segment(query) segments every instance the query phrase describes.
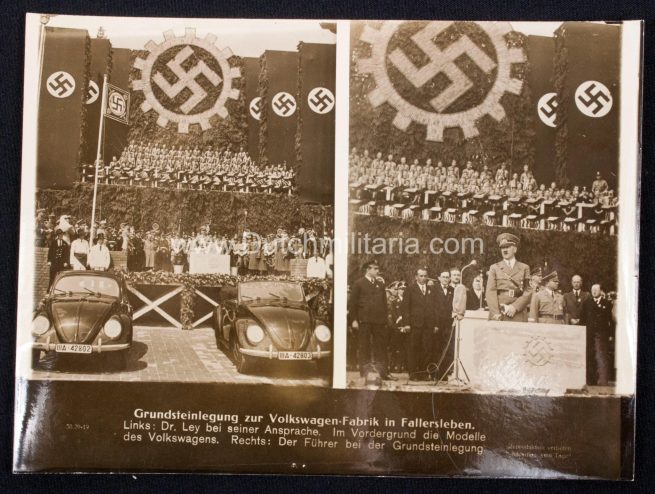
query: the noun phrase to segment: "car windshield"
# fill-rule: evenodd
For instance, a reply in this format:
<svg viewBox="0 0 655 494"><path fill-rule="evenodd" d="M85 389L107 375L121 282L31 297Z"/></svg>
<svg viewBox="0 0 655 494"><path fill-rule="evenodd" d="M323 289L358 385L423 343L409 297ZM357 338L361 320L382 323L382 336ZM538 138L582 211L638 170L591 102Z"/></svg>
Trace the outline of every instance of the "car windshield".
<svg viewBox="0 0 655 494"><path fill-rule="evenodd" d="M272 282L267 281L263 282L254 282L244 283L240 285L240 298L245 301L259 299L282 299L294 302L302 302L304 299L301 286L297 284L285 282Z"/></svg>
<svg viewBox="0 0 655 494"><path fill-rule="evenodd" d="M99 293L104 296L119 297L119 285L115 279L101 276L93 276L77 275L75 276L67 276L60 279L54 287L54 294L76 293L95 294Z"/></svg>

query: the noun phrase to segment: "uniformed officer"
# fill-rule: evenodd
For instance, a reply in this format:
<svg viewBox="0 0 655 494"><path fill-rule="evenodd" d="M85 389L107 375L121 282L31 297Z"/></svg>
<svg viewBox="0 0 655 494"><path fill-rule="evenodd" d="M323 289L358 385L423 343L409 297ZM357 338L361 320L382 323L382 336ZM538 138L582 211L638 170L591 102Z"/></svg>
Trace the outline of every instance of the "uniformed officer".
<svg viewBox="0 0 655 494"><path fill-rule="evenodd" d="M49 288L58 272L69 269L70 248L68 242L67 244L63 237L63 232L59 227L55 231L56 238L50 244L48 252L47 262L50 269Z"/></svg>
<svg viewBox="0 0 655 494"><path fill-rule="evenodd" d="M563 295L557 291L559 287L559 280L557 272L554 271L542 278L542 286L540 290L533 295L530 310L529 321L541 323L556 324L564 324L564 302Z"/></svg>
<svg viewBox="0 0 655 494"><path fill-rule="evenodd" d="M489 309L489 320L508 320L522 322L528 322L528 313L527 309L531 299L532 293L530 286L530 271L529 266L516 260L515 256L519 242L518 237L509 233L502 233L497 238L503 259L489 268L487 284L485 293Z"/></svg>

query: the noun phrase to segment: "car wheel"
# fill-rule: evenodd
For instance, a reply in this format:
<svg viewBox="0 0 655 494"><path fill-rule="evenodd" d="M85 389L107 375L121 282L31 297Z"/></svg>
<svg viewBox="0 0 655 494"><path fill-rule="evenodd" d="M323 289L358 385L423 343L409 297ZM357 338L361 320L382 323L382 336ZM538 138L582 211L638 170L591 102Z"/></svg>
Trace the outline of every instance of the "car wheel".
<svg viewBox="0 0 655 494"><path fill-rule="evenodd" d="M324 358L316 360L316 364L318 372L321 376L331 377L332 374L333 364L332 358Z"/></svg>
<svg viewBox="0 0 655 494"><path fill-rule="evenodd" d="M249 356L245 355L240 351L237 337L233 335L231 339L231 348L232 358L238 372L243 374L248 373L252 366L252 360Z"/></svg>
<svg viewBox="0 0 655 494"><path fill-rule="evenodd" d="M32 349L31 356L31 368L33 369L37 369L40 361L41 354L41 350L37 349Z"/></svg>

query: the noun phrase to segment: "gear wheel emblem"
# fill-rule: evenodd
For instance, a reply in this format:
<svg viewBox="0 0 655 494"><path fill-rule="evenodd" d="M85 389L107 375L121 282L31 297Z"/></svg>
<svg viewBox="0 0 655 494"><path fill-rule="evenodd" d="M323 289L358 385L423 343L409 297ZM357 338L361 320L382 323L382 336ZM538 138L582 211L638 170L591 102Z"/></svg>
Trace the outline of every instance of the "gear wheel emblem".
<svg viewBox="0 0 655 494"><path fill-rule="evenodd" d="M500 122L506 115L500 100L504 93L520 94L523 81L511 77L511 64L526 62L522 48L507 47L505 36L513 30L507 22L491 22L475 23L490 39L497 53L495 62L465 35L442 51L432 40L455 23L440 21L429 22L412 37L412 41L422 50L430 61L418 69L399 48L387 54L391 39L404 23L400 21L387 21L378 29L366 25L359 40L372 46L370 58L361 58L356 62L359 73L372 75L376 86L368 95L369 101L375 108L386 102L396 110L393 125L404 132L412 122L426 126L426 140L442 142L445 128L461 128L466 139L480 135L475 123L483 116L488 115ZM495 80L483 101L477 105L456 113L444 113L445 109L473 86L472 82L454 63L455 58L465 53L484 73L489 73L495 68L497 72ZM439 95L430 101L432 111L421 108L406 100L394 86L387 70L387 62L395 66L417 89L439 74L444 73L450 81L450 85Z"/></svg>
<svg viewBox="0 0 655 494"><path fill-rule="evenodd" d="M140 108L146 113L154 109L158 114L157 124L165 128L169 122L177 123L178 133L188 133L190 125L197 124L204 130L211 128L210 120L214 115L224 119L228 117L226 103L228 99L238 99L240 90L233 88L233 80L242 76L239 68L230 66L229 59L233 54L230 48L219 49L215 44L217 37L211 33L202 38L197 38L195 28L186 28L184 36L176 37L172 29L163 33L164 41L159 44L151 40L144 47L149 53L146 59L136 58L133 66L141 72L141 78L133 81L131 85L132 89L143 91L145 99ZM194 113L194 109L205 102L207 93L195 79L201 74L214 86L218 86L222 81L222 87L216 99L205 110ZM160 92L171 100L183 92L191 95L173 109L170 104L160 100L153 90L153 84L157 86ZM208 64L201 60L190 68L187 60L194 56L194 47L204 50L212 57L215 63ZM166 65L177 78L176 82L171 83L154 67L162 55L167 60ZM167 51L182 46L172 58ZM220 67L220 75L215 69ZM215 65L214 69L209 65Z"/></svg>

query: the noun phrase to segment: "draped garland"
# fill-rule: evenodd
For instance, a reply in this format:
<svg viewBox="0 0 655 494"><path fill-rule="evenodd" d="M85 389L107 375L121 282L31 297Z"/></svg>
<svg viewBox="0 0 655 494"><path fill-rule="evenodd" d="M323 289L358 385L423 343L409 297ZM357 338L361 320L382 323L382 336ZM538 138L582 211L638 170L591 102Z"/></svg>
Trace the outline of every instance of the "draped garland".
<svg viewBox="0 0 655 494"><path fill-rule="evenodd" d="M268 90L269 87L266 54L265 53L260 56L260 63L258 95L261 99L261 113L259 125L259 161L264 165L268 164L268 140L268 114L269 110L268 97L269 97Z"/></svg>
<svg viewBox="0 0 655 494"><path fill-rule="evenodd" d="M563 102L569 101L570 95L570 89L567 81L568 67L568 49L565 42L561 26L555 33L555 48L553 68L553 84L558 100L559 104L557 108L556 122L555 151L555 180L560 184L566 186L569 182L567 175L568 151L568 107Z"/></svg>
<svg viewBox="0 0 655 494"><path fill-rule="evenodd" d="M506 118L498 123L488 115L478 120L477 125L480 135L467 140L458 128L445 129L443 142L426 141L426 126L412 123L406 131L399 130L391 123L397 111L386 103L374 109L368 100L368 94L375 88L374 77L358 72L357 61L370 56L370 46L359 39L365 23L356 23L351 30L351 44L352 48L350 90L350 145L360 150L367 149L372 153L379 151L392 154L396 157L405 156L409 159L463 160L474 158L491 166L503 162L512 162L517 169L526 164L532 166L534 159L534 116L531 110L531 94L525 82L520 95L504 94L500 101L506 112ZM458 112L476 105L483 100L495 79L496 69L486 74L469 61L458 61L459 66L464 68L474 84L473 88L453 103L446 111ZM446 83L439 77L419 89L415 88L395 70L389 70L390 76L395 87L403 97L415 105L433 111L428 104L438 91L444 89ZM446 46L465 34L492 59L496 60L495 50L488 37L475 23L458 22L439 36L438 42ZM420 59L421 55L410 39L411 34L418 29L419 23L407 23L390 40L388 51L398 48L413 58ZM513 31L507 37L508 47L524 48L527 42L527 36ZM530 63L512 65L511 77L526 81Z"/></svg>
<svg viewBox="0 0 655 494"><path fill-rule="evenodd" d="M240 281L293 281L301 284L307 298L317 297L316 307L317 315L327 321L332 320L329 296L331 281L313 278L296 278L285 276L260 276L252 275L240 276L220 274L195 274L183 273L177 274L166 272L124 272L116 269L114 273L123 277L126 282L132 285L182 285L184 288L181 294L180 315L180 321L185 330L192 329L192 325L195 318L195 290L204 287L214 287L237 286Z"/></svg>
<svg viewBox="0 0 655 494"><path fill-rule="evenodd" d="M148 231L156 221L164 231L189 233L197 231L200 226L209 224L212 231L228 235L239 234L245 229L263 234L273 232L280 226L293 234L299 227L312 228L321 232L324 225L332 225L332 207L304 203L296 196L259 193L245 193L120 186L116 185L101 185L98 189L98 218L107 220L110 225L117 226L124 221L139 230ZM78 184L71 189L38 189L36 195L36 202L39 208L45 208L56 215L71 214L78 219L86 219L90 223L93 187L89 184Z"/></svg>
<svg viewBox="0 0 655 494"><path fill-rule="evenodd" d="M298 69L297 84L295 97L299 105L297 112L296 129L294 145L295 147L295 155L294 172L296 177L300 177L303 159L302 150L302 130L303 126L302 117L303 113L300 109L300 107L303 103L302 95L303 81L303 74L300 53L302 53L302 49L303 41L299 42L297 51L299 52L297 71ZM300 195L301 191L300 184L297 183L297 188L296 193Z"/></svg>
<svg viewBox="0 0 655 494"><path fill-rule="evenodd" d="M91 77L91 38L87 33L85 40L85 53L84 57L85 61L83 85L82 84L81 97L82 101L81 108L80 141L77 160L79 164L82 160L87 144L87 135L89 126L88 105L86 104L87 96L87 90L89 86L89 82Z"/></svg>

